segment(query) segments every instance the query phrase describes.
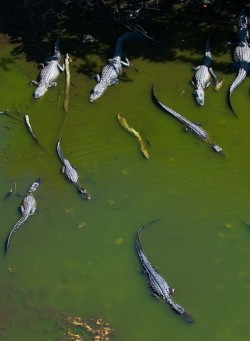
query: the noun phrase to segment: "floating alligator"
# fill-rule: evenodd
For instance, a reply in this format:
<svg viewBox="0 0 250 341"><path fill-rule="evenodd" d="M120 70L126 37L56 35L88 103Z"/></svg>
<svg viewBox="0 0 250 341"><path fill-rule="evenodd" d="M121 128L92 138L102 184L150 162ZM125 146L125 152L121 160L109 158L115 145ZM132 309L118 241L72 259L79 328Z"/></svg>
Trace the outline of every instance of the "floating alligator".
<svg viewBox="0 0 250 341"><path fill-rule="evenodd" d="M5 253L7 253L9 246L11 238L15 232L19 229L21 225L23 225L28 218L35 213L37 205L36 201L33 194L38 188L42 182L42 178L39 178L29 187L27 195L25 196L21 205L20 208L22 216L14 226L10 232L6 241L5 246Z"/></svg>
<svg viewBox="0 0 250 341"><path fill-rule="evenodd" d="M193 318L187 313L183 307L173 301L171 297L175 289L171 289L168 284L165 280L157 271L152 265L146 256L140 242L140 234L143 229L154 222L149 223L144 225L137 231L136 244L136 249L145 273L147 276L149 284L153 291L156 297L164 300L171 308L174 312L182 316L186 321L190 322L194 322Z"/></svg>
<svg viewBox="0 0 250 341"><path fill-rule="evenodd" d="M38 145L39 143L34 133L30 123L29 117L30 116L26 115L24 117L26 125L28 129L34 140Z"/></svg>
<svg viewBox="0 0 250 341"><path fill-rule="evenodd" d="M210 49L210 39L211 33L208 37L206 44L205 51L205 56L202 65L200 65L194 68L195 72L192 82L192 84L195 88L194 92L194 96L196 101L198 105L203 106L205 102L205 94L204 89L208 87L210 84L211 75L214 80L215 84L215 90L219 90L222 85L223 81L223 79L219 82L211 66L212 62L212 55Z"/></svg>
<svg viewBox="0 0 250 341"><path fill-rule="evenodd" d="M140 148L142 152L145 157L145 158L149 159L149 154L146 148L142 138L141 136L136 130L129 126L124 116L122 116L119 112L118 117L118 119L123 128L136 137L140 145Z"/></svg>
<svg viewBox="0 0 250 341"><path fill-rule="evenodd" d="M157 99L156 95L155 94L153 86L152 88L152 94L153 98L161 108L162 108L176 118L186 126L188 130L189 130L196 135L201 139L208 143L217 153L221 153L222 152L222 148L212 142L207 132L201 127L195 123L192 122L187 119L172 109L168 107Z"/></svg>
<svg viewBox="0 0 250 341"><path fill-rule="evenodd" d="M39 76L38 82L33 80L32 83L36 85L37 87L33 95L35 99L42 97L46 92L47 92L48 88L56 86L57 84L55 81L58 76L59 76L60 72L64 72L65 67L60 65L61 56L59 48L59 40L61 35L59 35L56 41L55 45L54 54L50 57L45 60L44 64L41 64L43 68Z"/></svg>
<svg viewBox="0 0 250 341"><path fill-rule="evenodd" d="M85 200L89 200L90 198L90 196L85 189L80 186L78 182L78 175L76 170L64 156L62 151L61 146L60 139L57 144L57 151L58 155L62 162L63 163L62 172L69 180L71 182L75 185L81 195Z"/></svg>
<svg viewBox="0 0 250 341"><path fill-rule="evenodd" d="M235 89L243 82L246 77L247 73L250 68L250 48L248 42L249 35L248 32L248 19L245 13L242 11L238 19L237 34L237 41L233 56L234 62L229 67L235 70L238 70L238 74L236 78L230 87L228 95L228 101L230 109L236 114L232 106L231 101L231 97Z"/></svg>
<svg viewBox="0 0 250 341"><path fill-rule="evenodd" d="M113 58L109 59L107 65L102 69L101 76L99 74L95 75L97 81L96 85L91 92L90 97L90 102L94 102L96 100L104 93L108 86L112 85L117 84L119 80L118 78L122 73L122 66L130 67L129 59L125 58L125 61L122 61L122 57L123 53L122 46L123 42L128 39L147 40L141 34L134 32L127 32L118 38L116 45L115 52Z"/></svg>

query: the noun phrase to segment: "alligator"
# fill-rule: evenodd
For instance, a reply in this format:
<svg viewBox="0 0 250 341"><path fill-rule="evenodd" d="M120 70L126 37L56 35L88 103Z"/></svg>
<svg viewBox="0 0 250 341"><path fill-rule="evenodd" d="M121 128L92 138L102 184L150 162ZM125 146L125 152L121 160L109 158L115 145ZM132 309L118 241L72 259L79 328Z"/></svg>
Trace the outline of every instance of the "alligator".
<svg viewBox="0 0 250 341"><path fill-rule="evenodd" d="M238 20L237 33L237 41L233 56L234 62L230 66L231 69L238 70L238 73L236 78L230 87L228 94L228 103L231 110L236 115L231 103L231 97L235 89L243 82L246 77L247 73L250 68L250 48L248 42L249 35L248 32L248 19L245 13L242 11L239 16Z"/></svg>
<svg viewBox="0 0 250 341"><path fill-rule="evenodd" d="M76 170L64 156L62 151L61 144L60 140L58 140L57 147L57 151L58 155L62 162L63 163L62 172L69 180L69 181L73 183L73 184L78 190L80 194L85 200L89 200L91 198L89 194L87 193L86 189L82 188L79 184L78 179L78 175Z"/></svg>
<svg viewBox="0 0 250 341"><path fill-rule="evenodd" d="M35 213L37 206L37 204L33 194L38 188L42 182L42 178L39 178L29 187L27 195L24 198L20 207L21 212L22 216L21 217L14 226L10 232L5 243L5 255L7 252L9 247L10 241L13 235L20 227L20 226L24 224L29 217Z"/></svg>
<svg viewBox="0 0 250 341"><path fill-rule="evenodd" d="M26 115L24 117L26 125L28 129L34 140L38 145L39 143L34 133L30 123L29 117L30 116Z"/></svg>
<svg viewBox="0 0 250 341"><path fill-rule="evenodd" d="M159 106L183 123L186 128L196 135L201 139L208 143L217 153L221 153L223 149L219 146L213 143L208 134L201 126L188 120L188 119L184 117L158 100L156 96L154 91L154 87L152 87L152 93L153 99Z"/></svg>
<svg viewBox="0 0 250 341"><path fill-rule="evenodd" d="M205 56L202 65L200 65L194 68L195 72L192 82L192 84L195 88L194 92L194 96L196 101L198 105L203 106L205 102L205 94L204 89L208 87L210 84L211 75L214 80L215 84L215 90L219 90L222 84L223 80L219 82L211 66L212 60L212 55L210 49L210 41L211 33L208 37L206 44L205 51Z"/></svg>
<svg viewBox="0 0 250 341"><path fill-rule="evenodd" d="M125 58L125 61L122 61L122 54L123 56L122 46L123 42L128 39L147 40L142 35L136 32L127 32L118 38L116 45L115 52L113 58L109 59L107 64L102 70L101 75L98 74L94 76L97 82L96 86L92 90L90 96L90 102L94 102L104 93L108 86L112 85L117 84L119 80L118 78L122 73L122 66L130 67L129 59Z"/></svg>
<svg viewBox="0 0 250 341"><path fill-rule="evenodd" d="M41 97L47 92L48 88L56 86L57 84L55 81L58 76L59 76L60 72L64 72L65 66L61 66L60 64L61 56L59 48L59 41L61 34L60 34L57 39L55 44L54 53L53 55L45 60L44 64L41 64L43 68L39 76L38 81L32 81L33 84L37 86L37 87L33 94L34 98L37 99Z"/></svg>
<svg viewBox="0 0 250 341"><path fill-rule="evenodd" d="M147 276L149 284L152 289L154 294L157 298L162 299L169 305L174 312L181 316L187 321L193 323L194 319L188 314L182 306L174 302L171 296L174 292L174 289L171 288L165 280L152 265L146 256L140 242L140 234L143 229L153 223L154 221L145 224L137 230L136 243L136 248L139 258L144 269L144 272Z"/></svg>

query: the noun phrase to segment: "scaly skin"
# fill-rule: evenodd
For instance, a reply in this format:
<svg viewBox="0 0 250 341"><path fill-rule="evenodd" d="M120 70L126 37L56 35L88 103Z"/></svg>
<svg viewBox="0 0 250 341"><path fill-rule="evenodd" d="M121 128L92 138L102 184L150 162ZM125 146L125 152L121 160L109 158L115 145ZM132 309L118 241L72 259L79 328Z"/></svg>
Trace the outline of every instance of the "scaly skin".
<svg viewBox="0 0 250 341"><path fill-rule="evenodd" d="M122 61L122 54L123 56L122 46L123 42L128 39L147 40L141 34L134 32L127 32L117 39L115 52L113 58L109 59L107 64L102 70L101 75L96 75L97 84L92 90L90 96L90 102L93 102L103 95L107 88L111 85L117 84L119 81L119 77L122 73L122 66L130 67L130 64L127 58L125 58L125 61Z"/></svg>
<svg viewBox="0 0 250 341"><path fill-rule="evenodd" d="M85 200L89 200L90 199L90 195L87 193L86 189L82 188L79 184L78 179L78 174L76 170L64 156L62 151L60 139L57 144L57 151L58 155L62 162L63 163L62 172L67 177L69 181L73 183L74 185L78 190L81 195Z"/></svg>
<svg viewBox="0 0 250 341"><path fill-rule="evenodd" d="M194 92L194 96L196 101L198 105L203 106L205 102L205 93L204 91L210 84L211 75L214 80L215 84L215 89L217 90L221 87L223 80L219 82L211 66L212 60L212 55L210 49L210 39L211 33L206 41L205 56L202 64L193 69L196 71L194 75L194 77L192 83L195 89Z"/></svg>
<svg viewBox="0 0 250 341"><path fill-rule="evenodd" d="M60 73L64 71L65 67L60 65L61 56L59 48L59 42L60 34L55 44L55 48L54 55L45 60L45 65L40 73L38 82L33 80L32 83L36 85L37 87L33 94L34 98L37 99L43 96L51 86L52 88L58 84L55 81L59 75Z"/></svg>
<svg viewBox="0 0 250 341"><path fill-rule="evenodd" d="M182 306L174 302L171 296L174 291L152 265L146 256L140 242L140 234L143 229L154 222L149 223L144 225L137 231L136 244L136 249L145 273L147 276L149 284L153 291L155 295L159 298L164 300L171 308L174 312L183 317L186 321L190 322L194 322L193 318L188 314Z"/></svg>
<svg viewBox="0 0 250 341"><path fill-rule="evenodd" d="M29 217L35 213L37 206L37 204L33 194L38 188L42 182L42 178L38 178L30 187L29 186L28 193L24 198L20 208L22 216L14 226L10 232L7 238L5 245L5 253L7 253L9 247L10 241L13 235L26 221Z"/></svg>
<svg viewBox="0 0 250 341"><path fill-rule="evenodd" d="M237 34L237 44L234 51L234 62L231 67L239 71L236 78L230 87L228 94L228 103L231 110L236 115L231 103L231 97L234 91L244 80L250 67L250 48L248 42L249 35L248 34L248 19L244 12L242 12L239 17L238 21Z"/></svg>

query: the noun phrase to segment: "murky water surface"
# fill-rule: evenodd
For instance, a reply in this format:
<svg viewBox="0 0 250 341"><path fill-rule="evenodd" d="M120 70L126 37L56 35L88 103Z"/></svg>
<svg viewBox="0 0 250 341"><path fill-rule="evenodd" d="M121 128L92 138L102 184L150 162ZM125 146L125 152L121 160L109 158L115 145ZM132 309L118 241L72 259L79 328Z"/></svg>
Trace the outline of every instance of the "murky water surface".
<svg viewBox="0 0 250 341"><path fill-rule="evenodd" d="M103 51L96 45L84 47L79 36L67 37L66 33L60 44L63 54L69 52L73 60L71 65L70 111L65 115L63 108L65 78L60 74L57 87L50 89L42 99L35 102L32 98L33 87L29 81L38 75L37 61L27 61L25 53L12 54L22 43L10 44L7 36L1 36L0 63L1 110L9 109L9 114L0 114L1 166L1 224L0 235L2 247L10 230L20 216L18 208L30 184L38 177L45 179L35 194L39 209L12 238L8 254L1 256L0 338L4 340L64 340L67 327L65 316L101 317L115 329L114 340L183 340L250 341L249 316L250 294L250 229L249 197L250 179L250 145L249 78L235 91L232 101L238 115L238 120L230 111L226 102L227 90L236 75L216 70L219 78L225 76L223 88L216 93L212 86L206 90L206 103L204 108L197 107L192 96L192 87L189 82L193 74L192 67L202 59L202 50L198 53L176 50L174 60L170 61L151 47L132 42L126 44L126 52L134 67L126 70L123 79L117 86L111 87L94 105L88 102L89 92L96 82L88 77L88 72L100 70L112 53L105 45ZM194 317L195 323L190 325L172 312L167 305L153 297L148 287L135 251L135 234L142 224L160 218L142 233L142 245L148 257L167 281L176 291L174 299ZM184 132L181 124L157 107L150 96L152 83L160 100L193 121L201 122L213 140L223 148L224 154L219 156L205 143L192 134ZM65 155L78 170L81 185L91 194L91 200L86 202L79 195L76 190L61 174L61 163L56 154L56 142L60 138ZM141 153L136 139L122 128L117 119L118 112L122 114L133 128L142 134L151 158L147 161ZM24 123L24 114L29 114L31 125L41 145L35 144ZM230 62L230 55L216 56L217 64ZM81 329L72 327L71 331L90 339ZM7 199L5 195L12 189L13 193Z"/></svg>

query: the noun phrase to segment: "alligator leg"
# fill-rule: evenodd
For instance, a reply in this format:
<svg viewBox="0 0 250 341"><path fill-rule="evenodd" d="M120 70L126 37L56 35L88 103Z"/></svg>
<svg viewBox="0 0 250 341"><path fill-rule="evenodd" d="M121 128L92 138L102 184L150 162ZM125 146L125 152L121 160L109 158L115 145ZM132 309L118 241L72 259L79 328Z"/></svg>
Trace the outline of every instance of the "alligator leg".
<svg viewBox="0 0 250 341"><path fill-rule="evenodd" d="M50 82L49 87L53 87L57 86L57 83L53 81L54 82Z"/></svg>
<svg viewBox="0 0 250 341"><path fill-rule="evenodd" d="M66 173L65 172L66 167L64 166L63 165L61 170L62 174Z"/></svg>
<svg viewBox="0 0 250 341"><path fill-rule="evenodd" d="M91 78L95 79L97 83L99 83L101 78L100 79L100 75L98 74L96 74L91 77Z"/></svg>
<svg viewBox="0 0 250 341"><path fill-rule="evenodd" d="M33 80L30 82L34 85L38 86L38 82L34 80Z"/></svg>
<svg viewBox="0 0 250 341"><path fill-rule="evenodd" d="M223 83L224 79L223 77L221 81L218 80L212 68L210 66L209 71L209 72L214 80L215 84L215 90L219 90L221 87Z"/></svg>
<svg viewBox="0 0 250 341"><path fill-rule="evenodd" d="M126 57L125 59L125 63L124 61L120 61L120 62L123 66L130 67L131 65L128 59Z"/></svg>
<svg viewBox="0 0 250 341"><path fill-rule="evenodd" d="M195 71L198 71L200 69L201 65L200 65L196 67L191 68Z"/></svg>
<svg viewBox="0 0 250 341"><path fill-rule="evenodd" d="M62 67L58 62L57 66L60 72L64 72L65 71L65 67L64 63Z"/></svg>

